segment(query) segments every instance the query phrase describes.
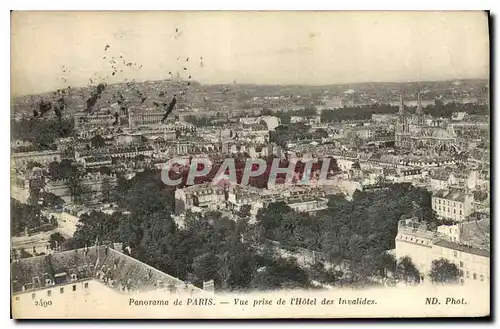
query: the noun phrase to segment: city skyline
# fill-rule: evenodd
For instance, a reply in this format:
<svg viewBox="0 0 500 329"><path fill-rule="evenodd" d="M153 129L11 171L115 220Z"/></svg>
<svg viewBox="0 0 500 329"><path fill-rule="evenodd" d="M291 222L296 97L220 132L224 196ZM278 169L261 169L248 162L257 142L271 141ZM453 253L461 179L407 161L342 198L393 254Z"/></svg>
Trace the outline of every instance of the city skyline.
<svg viewBox="0 0 500 329"><path fill-rule="evenodd" d="M114 83L135 79L139 81L164 80L170 77L189 78L204 84L221 84L234 83L268 85L327 85L376 82L396 82L477 79L489 78L489 48L487 16L480 12L235 12L20 12L12 15L11 72L11 88L13 96L41 93L68 86L77 87L88 85L90 79ZM126 68L112 76L108 57L121 57L138 65ZM467 27L459 22L467 18Z"/></svg>

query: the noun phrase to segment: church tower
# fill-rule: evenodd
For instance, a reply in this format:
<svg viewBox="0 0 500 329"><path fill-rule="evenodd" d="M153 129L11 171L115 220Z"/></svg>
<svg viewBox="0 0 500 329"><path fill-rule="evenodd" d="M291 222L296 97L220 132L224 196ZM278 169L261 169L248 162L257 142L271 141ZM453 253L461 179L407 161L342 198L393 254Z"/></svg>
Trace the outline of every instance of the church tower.
<svg viewBox="0 0 500 329"><path fill-rule="evenodd" d="M415 117L416 115L415 122L416 124L422 126L424 125L424 115L421 102L421 97L420 90L417 94L417 107Z"/></svg>
<svg viewBox="0 0 500 329"><path fill-rule="evenodd" d="M409 131L408 123L408 119L405 111L403 97L401 94L400 98L399 113L399 128L401 132L405 133Z"/></svg>
<svg viewBox="0 0 500 329"><path fill-rule="evenodd" d="M395 132L395 145L398 147L407 147L407 145L408 141L407 136L409 132L409 128L408 119L405 111L403 99L402 95L401 94L400 99L400 100L398 120Z"/></svg>

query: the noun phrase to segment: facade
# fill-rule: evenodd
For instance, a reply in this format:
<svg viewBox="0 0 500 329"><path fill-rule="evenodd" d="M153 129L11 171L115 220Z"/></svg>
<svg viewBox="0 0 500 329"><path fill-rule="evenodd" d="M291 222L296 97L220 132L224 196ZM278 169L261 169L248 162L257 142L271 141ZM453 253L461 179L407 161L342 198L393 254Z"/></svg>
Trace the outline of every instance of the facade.
<svg viewBox="0 0 500 329"><path fill-rule="evenodd" d="M111 188L117 185L117 180L115 175L107 176L109 175L95 174L89 174L83 177L82 182L82 186L87 193L94 197L100 197L102 194L103 184L106 180L110 187ZM56 181L52 180L45 183L44 189L46 192L51 193L62 198L66 203L71 203L72 201L70 190L64 180L58 180Z"/></svg>
<svg viewBox="0 0 500 329"><path fill-rule="evenodd" d="M161 123L161 121L165 115L164 111L159 112L159 111L133 113L136 111L129 111L129 128L135 128L143 126L156 125Z"/></svg>
<svg viewBox="0 0 500 329"><path fill-rule="evenodd" d="M389 123L397 120L398 117L396 115L392 114L372 114L371 120L377 123Z"/></svg>
<svg viewBox="0 0 500 329"><path fill-rule="evenodd" d="M395 169L391 168L385 168L385 178L389 181L396 183L413 183L423 178L422 170L419 168L400 167Z"/></svg>
<svg viewBox="0 0 500 329"><path fill-rule="evenodd" d="M375 131L373 128L369 127L354 127L348 131L346 135L347 135L347 138L358 138L364 140L373 140L375 137Z"/></svg>
<svg viewBox="0 0 500 329"><path fill-rule="evenodd" d="M16 167L22 167L26 166L29 162L37 162L43 165L46 165L54 161L61 162L61 152L58 150L49 150L45 151L27 152L11 153L11 160Z"/></svg>
<svg viewBox="0 0 500 329"><path fill-rule="evenodd" d="M175 118L179 117L173 112L162 124L162 120L165 115L165 111L142 111L138 110L133 110L129 111L128 120L129 128L133 129L141 127L157 125L169 125L174 123L178 124L180 122Z"/></svg>
<svg viewBox="0 0 500 329"><path fill-rule="evenodd" d="M250 219L254 220L257 214L258 210L264 207L261 197L259 193L259 189L250 186L232 185L228 188L228 195L227 199L228 205L233 211L237 211L241 210L243 206L247 205L251 207L250 210Z"/></svg>
<svg viewBox="0 0 500 329"><path fill-rule="evenodd" d="M289 206L295 211L300 212L304 212L313 213L318 211L327 209L328 200L324 198L316 197L310 198L289 199L287 202L288 206Z"/></svg>
<svg viewBox="0 0 500 329"><path fill-rule="evenodd" d="M459 241L451 241L448 236L427 230L426 227L421 225L416 227L414 222L410 220L401 220L398 227L398 233L395 240L396 248L396 255L397 259L407 256L409 256L421 274L421 280L425 281L431 269L432 261L443 258L453 263L459 268L460 274L460 280L461 284L478 283L489 285L490 279L490 253L488 249L477 248Z"/></svg>
<svg viewBox="0 0 500 329"><path fill-rule="evenodd" d="M112 158L109 156L91 156L87 157L84 157L80 159L80 163L82 163L84 168L96 168L104 166L111 166L112 164Z"/></svg>
<svg viewBox="0 0 500 329"><path fill-rule="evenodd" d="M30 191L33 189L41 189L44 187L44 183L43 172L39 169L34 169L27 172L16 171L14 168L11 172L11 185L10 183L11 191L11 197L22 203L28 203L30 195Z"/></svg>
<svg viewBox="0 0 500 329"><path fill-rule="evenodd" d="M74 122L75 130L80 131L87 131L95 129L101 127L112 127L115 120L114 114L102 114L96 113L92 115L88 115L87 113L77 113L74 117Z"/></svg>
<svg viewBox="0 0 500 329"><path fill-rule="evenodd" d="M210 183L205 183L187 187L180 189L176 189L175 194L175 210L176 214L181 214L189 210L198 210L195 208L203 208L217 210L221 208L225 204L226 198L225 189L217 185Z"/></svg>
<svg viewBox="0 0 500 329"><path fill-rule="evenodd" d="M421 103L420 94L418 94L417 110L414 116L407 115L402 96L400 99L399 116L395 131L395 145L400 148L407 149L432 149L438 154L445 152L459 152L458 148L455 143L456 141L456 134L452 125L443 128L440 121L433 121L431 125L426 122Z"/></svg>
<svg viewBox="0 0 500 329"><path fill-rule="evenodd" d="M276 127L280 125L280 119L274 116L259 116L261 117L256 117L240 118L238 121L244 125L253 125L263 123L268 131L274 131Z"/></svg>
<svg viewBox="0 0 500 329"><path fill-rule="evenodd" d="M430 188L432 191L436 191L448 189L451 186L455 185L459 182L453 173L439 172L434 172L430 174Z"/></svg>
<svg viewBox="0 0 500 329"><path fill-rule="evenodd" d="M432 195L432 208L438 216L455 221L462 221L474 211L474 198L473 194L465 190L453 189L447 190L440 190Z"/></svg>

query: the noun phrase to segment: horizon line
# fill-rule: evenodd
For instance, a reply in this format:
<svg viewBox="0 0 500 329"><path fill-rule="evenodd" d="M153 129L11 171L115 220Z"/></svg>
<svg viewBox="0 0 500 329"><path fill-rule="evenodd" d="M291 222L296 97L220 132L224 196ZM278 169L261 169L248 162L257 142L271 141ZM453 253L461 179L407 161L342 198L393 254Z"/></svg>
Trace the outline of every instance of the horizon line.
<svg viewBox="0 0 500 329"><path fill-rule="evenodd" d="M274 87L278 86L299 87L327 87L349 85L374 84L401 84L422 83L443 82L466 81L481 80L490 81L490 76L486 77L464 78L425 79L423 80L411 80L369 81L347 82L323 84L310 84L306 83L302 84L292 83L293 84L281 83L277 83L237 82L235 79L233 82L223 83L203 83L195 80L191 80L191 83L196 83L202 86L229 86L233 85L252 86L261 86ZM186 82L190 80L178 80L165 78L167 79L153 79L129 81L122 81L110 83L102 82L110 86L130 83L141 84L139 83L158 82L164 82L168 81L173 82ZM21 94L13 95L11 89L11 100L22 97L43 95L48 94L62 90L67 89L67 87L63 88L56 88L34 94ZM83 85L72 87L74 89L82 89L96 87L93 85Z"/></svg>

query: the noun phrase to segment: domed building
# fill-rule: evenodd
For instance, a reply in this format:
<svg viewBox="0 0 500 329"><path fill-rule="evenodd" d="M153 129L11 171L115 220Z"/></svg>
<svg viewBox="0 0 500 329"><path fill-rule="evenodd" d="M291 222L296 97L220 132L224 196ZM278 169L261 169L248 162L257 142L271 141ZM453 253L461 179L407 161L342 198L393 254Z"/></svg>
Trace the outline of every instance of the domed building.
<svg viewBox="0 0 500 329"><path fill-rule="evenodd" d="M408 115L405 110L402 97L400 98L399 117L395 132L395 146L406 149L432 149L439 154L443 152L449 152L460 153L456 143L456 134L452 125L444 126L440 120L434 120L431 125L427 124L425 118L422 108L420 94L418 94L418 103L415 115Z"/></svg>

